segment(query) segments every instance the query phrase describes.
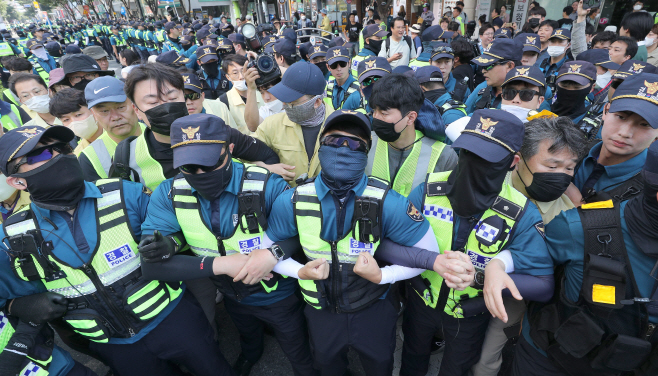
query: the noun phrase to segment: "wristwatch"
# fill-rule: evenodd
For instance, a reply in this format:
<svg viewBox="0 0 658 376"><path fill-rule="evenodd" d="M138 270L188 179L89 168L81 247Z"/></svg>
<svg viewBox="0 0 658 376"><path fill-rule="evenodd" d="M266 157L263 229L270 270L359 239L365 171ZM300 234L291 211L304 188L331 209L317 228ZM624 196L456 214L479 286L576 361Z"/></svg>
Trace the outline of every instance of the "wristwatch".
<svg viewBox="0 0 658 376"><path fill-rule="evenodd" d="M268 248L275 258L278 261L282 259L284 255L284 253L280 246L279 246L275 244Z"/></svg>
<svg viewBox="0 0 658 376"><path fill-rule="evenodd" d="M475 285L481 288L483 287L484 283L485 276L484 271L478 270L476 270L474 277L474 279Z"/></svg>

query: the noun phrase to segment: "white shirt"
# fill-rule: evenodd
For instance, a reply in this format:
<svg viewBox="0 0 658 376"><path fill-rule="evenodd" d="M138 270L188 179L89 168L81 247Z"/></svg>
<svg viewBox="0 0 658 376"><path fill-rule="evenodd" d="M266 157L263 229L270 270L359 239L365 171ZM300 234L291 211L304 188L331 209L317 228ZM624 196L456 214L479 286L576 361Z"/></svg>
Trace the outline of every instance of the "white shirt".
<svg viewBox="0 0 658 376"><path fill-rule="evenodd" d="M412 49L410 50L409 46L403 37L398 44L391 36L390 41L390 48L387 52L386 47L386 43L385 39L382 43L382 48L377 56L389 58L397 53L401 53L403 58L390 62L391 67L394 68L398 66L408 66L410 59L416 58L416 52L413 48L413 40L412 43Z"/></svg>

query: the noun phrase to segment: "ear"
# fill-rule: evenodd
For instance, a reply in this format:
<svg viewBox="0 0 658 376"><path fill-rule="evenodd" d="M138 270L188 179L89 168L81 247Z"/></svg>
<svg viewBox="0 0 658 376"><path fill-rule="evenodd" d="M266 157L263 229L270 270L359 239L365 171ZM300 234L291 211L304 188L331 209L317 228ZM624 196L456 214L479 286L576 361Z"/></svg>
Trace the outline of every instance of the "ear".
<svg viewBox="0 0 658 376"><path fill-rule="evenodd" d="M510 167L511 168L515 168L518 164L520 160L520 157L518 153L514 155L514 158Z"/></svg>
<svg viewBox="0 0 658 376"><path fill-rule="evenodd" d="M408 119L409 119L407 123L409 125L413 125L418 116L418 113L414 111L411 111L408 115Z"/></svg>
<svg viewBox="0 0 658 376"><path fill-rule="evenodd" d="M25 190L27 189L27 185L25 180L21 178L15 177L11 177L11 176L6 178L6 180L7 184L16 189L21 190Z"/></svg>
<svg viewBox="0 0 658 376"><path fill-rule="evenodd" d="M538 104L540 107L543 102L544 102L545 98L544 96L540 95L539 94L538 100Z"/></svg>

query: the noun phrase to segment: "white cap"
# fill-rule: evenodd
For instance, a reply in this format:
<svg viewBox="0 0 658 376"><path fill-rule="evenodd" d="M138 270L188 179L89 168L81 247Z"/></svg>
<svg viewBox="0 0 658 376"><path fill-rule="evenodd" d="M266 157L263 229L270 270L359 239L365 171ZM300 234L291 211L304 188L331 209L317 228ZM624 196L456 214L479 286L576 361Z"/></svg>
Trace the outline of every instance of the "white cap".
<svg viewBox="0 0 658 376"><path fill-rule="evenodd" d="M604 31L610 31L616 33L617 31L617 26L611 25L606 27L605 27Z"/></svg>

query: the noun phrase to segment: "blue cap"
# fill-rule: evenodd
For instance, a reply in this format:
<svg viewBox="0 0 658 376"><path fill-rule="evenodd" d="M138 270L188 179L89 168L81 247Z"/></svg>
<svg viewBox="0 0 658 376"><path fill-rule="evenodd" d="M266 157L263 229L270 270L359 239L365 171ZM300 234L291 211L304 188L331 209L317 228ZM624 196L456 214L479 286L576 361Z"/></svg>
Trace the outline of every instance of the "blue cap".
<svg viewBox="0 0 658 376"><path fill-rule="evenodd" d="M0 171L6 176L12 175L7 170L7 166L12 160L23 156L33 150L42 137L46 137L50 139L55 139L67 143L71 141L75 138L75 134L68 128L63 126L52 126L47 129L37 126L23 126L9 131L0 138Z"/></svg>
<svg viewBox="0 0 658 376"><path fill-rule="evenodd" d="M309 60L310 60L317 57L326 57L327 53L327 47L323 45L317 45L312 47L312 49L309 49L308 56Z"/></svg>
<svg viewBox="0 0 658 376"><path fill-rule="evenodd" d="M289 40L294 44L298 43L297 42L297 35L295 30L291 28L286 28L288 29L284 29L281 35L285 38Z"/></svg>
<svg viewBox="0 0 658 376"><path fill-rule="evenodd" d="M275 42L279 39L275 36L272 35L264 37L261 40L261 45L265 48L270 44L276 43Z"/></svg>
<svg viewBox="0 0 658 376"><path fill-rule="evenodd" d="M373 76L379 76L381 77L392 72L391 66L387 59L383 57L368 56L367 58L360 62L357 67L358 79L359 83L361 83L366 79Z"/></svg>
<svg viewBox="0 0 658 376"><path fill-rule="evenodd" d="M640 73L629 77L622 82L616 89L612 98L609 111L613 113L623 111L635 113L645 119L654 129L658 129L658 74L644 73Z"/></svg>
<svg viewBox="0 0 658 376"><path fill-rule="evenodd" d="M507 73L503 86L512 81L523 81L531 84L537 86L546 87L545 77L542 71L538 67L534 66L519 66L521 67L516 67Z"/></svg>
<svg viewBox="0 0 658 376"><path fill-rule="evenodd" d="M187 58L179 54L174 50L161 53L156 59L156 62L166 65L174 67L179 67L185 65L191 61Z"/></svg>
<svg viewBox="0 0 658 376"><path fill-rule="evenodd" d="M245 43L245 39L244 35L237 33L233 33L228 36L228 39L232 41L230 42L237 43Z"/></svg>
<svg viewBox="0 0 658 376"><path fill-rule="evenodd" d="M420 84L430 82L434 82L443 83L443 77L441 71L438 67L434 66L423 66L418 68L415 72L414 76Z"/></svg>
<svg viewBox="0 0 658 376"><path fill-rule="evenodd" d="M522 58L522 50L520 44L511 39L503 38L498 38L493 41L490 46L489 51L484 52L483 54L471 60L471 61L480 66L489 66L499 61L506 60L520 61Z"/></svg>
<svg viewBox="0 0 658 376"><path fill-rule="evenodd" d="M495 32L494 37L495 38L511 38L512 34L512 32L510 29L506 28L500 28Z"/></svg>
<svg viewBox="0 0 658 376"><path fill-rule="evenodd" d="M562 81L573 81L583 85L589 85L596 80L597 71L595 66L590 62L579 60L574 60L563 64L559 70L556 82L558 83Z"/></svg>
<svg viewBox="0 0 658 376"><path fill-rule="evenodd" d="M445 38L446 39L452 38L455 32L448 31L444 31L439 25L435 25L429 27L424 30L421 36L421 40L425 42L428 41L434 41Z"/></svg>
<svg viewBox="0 0 658 376"><path fill-rule="evenodd" d="M334 37L327 45L328 47L343 46L348 48L354 44L348 41L347 41L342 37Z"/></svg>
<svg viewBox="0 0 658 376"><path fill-rule="evenodd" d="M283 103L290 103L300 98L304 95L311 95L315 96L323 94L326 86L326 82L321 70L315 65L305 61L299 61L287 68L280 82L267 91Z"/></svg>
<svg viewBox="0 0 658 376"><path fill-rule="evenodd" d="M189 73L185 72L186 73L182 73L182 75L184 82L184 89L192 90L193 91L197 93L201 93L203 88L203 86L197 74L193 73Z"/></svg>
<svg viewBox="0 0 658 376"><path fill-rule="evenodd" d="M309 42L304 42L306 43L302 43L299 47L299 52L301 56L303 59L308 61L308 52L313 46L314 45ZM274 45L271 45L267 47L270 47Z"/></svg>
<svg viewBox="0 0 658 376"><path fill-rule="evenodd" d="M188 164L193 164L205 166L213 166L217 164L222 153L222 147L227 147L230 143L230 129L220 117L214 115L204 114L193 114L176 119L172 124L170 132L171 140L171 147L173 150L173 169Z"/></svg>
<svg viewBox="0 0 658 376"><path fill-rule="evenodd" d="M522 33L515 36L514 39L517 43L521 43L523 46L523 52L528 52L528 51L532 52L541 53L541 45L540 38L538 34L528 33Z"/></svg>
<svg viewBox="0 0 658 376"><path fill-rule="evenodd" d="M402 74L411 77L413 77L415 73L414 69L408 66L404 65L400 65L393 69L392 73L395 74Z"/></svg>
<svg viewBox="0 0 658 376"><path fill-rule="evenodd" d="M122 103L126 101L127 97L124 91L124 85L121 81L109 76L100 77L88 83L84 90L87 107L91 108L98 104L108 102Z"/></svg>
<svg viewBox="0 0 658 376"><path fill-rule="evenodd" d="M432 51L431 60L435 61L441 58L445 58L454 59L454 52L450 45L450 44L442 42L435 46L434 47Z"/></svg>
<svg viewBox="0 0 658 376"><path fill-rule="evenodd" d="M641 73L658 73L658 68L655 66L646 62L631 59L624 62L611 78L616 79L620 79L622 80L631 76Z"/></svg>
<svg viewBox="0 0 658 376"><path fill-rule="evenodd" d="M196 32L196 36L197 40L201 41L201 40L206 38L211 33L207 30L209 29L201 29Z"/></svg>
<svg viewBox="0 0 658 376"><path fill-rule="evenodd" d="M524 135L525 126L516 116L506 111L494 109L481 109L475 111L472 115L470 120L461 134L453 144L453 148L458 148L465 149L477 155L481 158L493 163L499 162L512 153L518 152L522 146Z"/></svg>
<svg viewBox="0 0 658 376"><path fill-rule="evenodd" d="M380 25L378 25L372 24L374 25L369 25L364 28L363 34L364 38L368 38L373 36L384 37L388 35L388 33L385 28Z"/></svg>
<svg viewBox="0 0 658 376"><path fill-rule="evenodd" d="M177 23L169 21L171 22L167 22L164 26L165 31L169 32L172 29L176 27L176 24Z"/></svg>
<svg viewBox="0 0 658 376"><path fill-rule="evenodd" d="M68 54L82 54L82 51L77 45L71 44L67 46L66 45L65 53Z"/></svg>
<svg viewBox="0 0 658 376"><path fill-rule="evenodd" d="M325 134L331 129L333 125L338 124L342 125L341 130L343 129L344 125L349 124L360 130L354 134L368 136L366 140L371 147L371 123L368 117L363 114L364 113L350 110L340 109L333 112L326 118L324 127L323 127L321 135Z"/></svg>
<svg viewBox="0 0 658 376"><path fill-rule="evenodd" d="M217 41L217 46L215 47L219 50L232 50L233 48L232 42L227 38L217 38L216 43Z"/></svg>
<svg viewBox="0 0 658 376"><path fill-rule="evenodd" d="M197 58L201 63L205 63L210 60L213 59L218 59L218 57L216 51L216 47L211 45L203 45L205 46L200 46L196 51L195 53L197 57Z"/></svg>
<svg viewBox="0 0 658 376"><path fill-rule="evenodd" d="M609 55L608 50L604 49L589 49L577 55L576 60L581 60L590 62L596 66L600 66L607 69L616 70L620 69L620 65L611 61Z"/></svg>
<svg viewBox="0 0 658 376"><path fill-rule="evenodd" d="M39 42L35 39L31 39L26 42L26 48L30 50L34 48L41 47L43 47L43 44Z"/></svg>
<svg viewBox="0 0 658 376"><path fill-rule="evenodd" d="M553 30L553 32L549 38L549 40L555 38L565 40L570 40L571 38L571 33L569 29L562 28L558 28L558 29Z"/></svg>
<svg viewBox="0 0 658 376"><path fill-rule="evenodd" d="M326 62L330 65L336 62L344 62L349 63L350 59L348 48L339 46L329 48L326 52Z"/></svg>
<svg viewBox="0 0 658 376"><path fill-rule="evenodd" d="M282 38L275 42L272 48L274 52L286 57L293 58L296 56L296 47L294 43L290 40L286 38Z"/></svg>

